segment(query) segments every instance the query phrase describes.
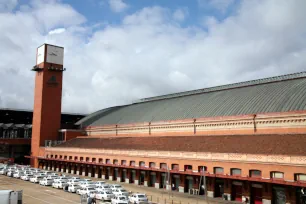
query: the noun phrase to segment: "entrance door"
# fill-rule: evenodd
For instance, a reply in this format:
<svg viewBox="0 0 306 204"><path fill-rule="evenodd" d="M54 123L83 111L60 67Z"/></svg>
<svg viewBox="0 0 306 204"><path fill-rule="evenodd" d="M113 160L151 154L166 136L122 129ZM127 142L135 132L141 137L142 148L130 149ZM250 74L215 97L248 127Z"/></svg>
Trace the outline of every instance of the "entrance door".
<svg viewBox="0 0 306 204"><path fill-rule="evenodd" d="M113 180L117 181L115 180L117 180L118 172L118 168L115 168L113 174Z"/></svg>
<svg viewBox="0 0 306 204"><path fill-rule="evenodd" d="M281 187L273 187L273 194L272 201L273 199L272 203L275 204L286 204L286 200L285 189Z"/></svg>
<svg viewBox="0 0 306 204"><path fill-rule="evenodd" d="M166 178L167 180L166 175L165 173L161 173L160 180L160 188L166 188L166 185L167 181Z"/></svg>
<svg viewBox="0 0 306 204"><path fill-rule="evenodd" d="M134 169L132 172L131 170L130 177L129 181L130 179L130 183L134 183L136 175L136 173Z"/></svg>
<svg viewBox="0 0 306 204"><path fill-rule="evenodd" d="M224 193L224 181L220 179L216 179L215 183L215 187L214 191L215 189L214 193L214 197L222 197Z"/></svg>
<svg viewBox="0 0 306 204"><path fill-rule="evenodd" d="M151 172L150 175L149 186L154 187L156 182L156 173L155 172Z"/></svg>
<svg viewBox="0 0 306 204"><path fill-rule="evenodd" d="M105 173L107 173L105 175L105 179L109 179L110 172L110 168L108 166Z"/></svg>
<svg viewBox="0 0 306 204"><path fill-rule="evenodd" d="M190 191L188 190L193 188L193 177L189 176L187 176L185 180L185 186L184 190L185 192L189 192Z"/></svg>
<svg viewBox="0 0 306 204"><path fill-rule="evenodd" d="M180 181L180 176L178 175L173 175L172 178L172 182L171 186L172 190L178 190L179 189Z"/></svg>
<svg viewBox="0 0 306 204"><path fill-rule="evenodd" d="M242 202L242 185L237 185L233 184L232 187L232 196L231 194L232 200L233 200L237 201Z"/></svg>
<svg viewBox="0 0 306 204"><path fill-rule="evenodd" d="M262 188L253 187L252 185L251 192L251 204L262 204Z"/></svg>
<svg viewBox="0 0 306 204"><path fill-rule="evenodd" d="M139 185L144 185L145 175L145 171L142 171L140 172Z"/></svg>
<svg viewBox="0 0 306 204"><path fill-rule="evenodd" d="M121 182L125 182L126 178L126 172L127 174L126 169L123 169L122 172L121 178Z"/></svg>

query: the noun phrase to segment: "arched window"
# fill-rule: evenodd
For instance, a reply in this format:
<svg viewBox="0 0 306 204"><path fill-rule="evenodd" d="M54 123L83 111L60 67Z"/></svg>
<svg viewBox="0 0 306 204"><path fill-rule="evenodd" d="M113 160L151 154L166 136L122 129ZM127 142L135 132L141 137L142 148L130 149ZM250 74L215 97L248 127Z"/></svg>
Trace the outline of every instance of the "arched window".
<svg viewBox="0 0 306 204"><path fill-rule="evenodd" d="M270 177L276 179L283 179L284 177L284 173L282 172L272 171L274 172L270 172Z"/></svg>
<svg viewBox="0 0 306 204"><path fill-rule="evenodd" d="M306 182L306 174L305 174L298 173L294 175L295 179L295 181L297 181Z"/></svg>
<svg viewBox="0 0 306 204"><path fill-rule="evenodd" d="M130 161L130 166L135 166L135 161Z"/></svg>
<svg viewBox="0 0 306 204"><path fill-rule="evenodd" d="M259 170L250 170L249 174L251 178L252 177L261 177L261 171Z"/></svg>
<svg viewBox="0 0 306 204"><path fill-rule="evenodd" d="M207 171L207 167L205 166L198 166L198 172L204 172L202 171L206 172Z"/></svg>
<svg viewBox="0 0 306 204"><path fill-rule="evenodd" d="M145 162L144 161L140 161L139 164L140 167L145 167Z"/></svg>
<svg viewBox="0 0 306 204"><path fill-rule="evenodd" d="M103 159L101 158L99 158L99 163L103 163Z"/></svg>
<svg viewBox="0 0 306 204"><path fill-rule="evenodd" d="M214 167L214 174L223 174L224 173L224 169L221 167Z"/></svg>
<svg viewBox="0 0 306 204"><path fill-rule="evenodd" d="M114 159L113 162L113 164L118 165L119 164L117 159Z"/></svg>
<svg viewBox="0 0 306 204"><path fill-rule="evenodd" d="M151 168L155 168L156 165L155 162L149 162L149 167Z"/></svg>
<svg viewBox="0 0 306 204"><path fill-rule="evenodd" d="M179 165L177 164L172 164L171 167L172 170L177 170L178 172L179 168Z"/></svg>
<svg viewBox="0 0 306 204"><path fill-rule="evenodd" d="M80 157L80 161L84 161L84 158L82 157Z"/></svg>
<svg viewBox="0 0 306 204"><path fill-rule="evenodd" d="M96 162L96 158L92 158L92 162L96 163L94 162Z"/></svg>
<svg viewBox="0 0 306 204"><path fill-rule="evenodd" d="M126 160L121 160L121 165L126 165Z"/></svg>
<svg viewBox="0 0 306 204"><path fill-rule="evenodd" d="M69 160L72 160L72 156L69 156Z"/></svg>
<svg viewBox="0 0 306 204"><path fill-rule="evenodd" d="M236 176L240 175L239 176L242 174L241 173L241 169L237 168L231 168L231 175Z"/></svg>
<svg viewBox="0 0 306 204"><path fill-rule="evenodd" d="M86 157L86 162L90 162L90 158L88 157Z"/></svg>
<svg viewBox="0 0 306 204"><path fill-rule="evenodd" d="M160 169L167 169L167 164L165 163L160 163Z"/></svg>
<svg viewBox="0 0 306 204"><path fill-rule="evenodd" d="M111 164L111 160L110 159L106 159L106 164Z"/></svg>
<svg viewBox="0 0 306 204"><path fill-rule="evenodd" d="M76 157L75 155L74 160L77 161L78 159L77 155Z"/></svg>
<svg viewBox="0 0 306 204"><path fill-rule="evenodd" d="M189 171L192 170L192 165L184 165L184 169L185 171Z"/></svg>

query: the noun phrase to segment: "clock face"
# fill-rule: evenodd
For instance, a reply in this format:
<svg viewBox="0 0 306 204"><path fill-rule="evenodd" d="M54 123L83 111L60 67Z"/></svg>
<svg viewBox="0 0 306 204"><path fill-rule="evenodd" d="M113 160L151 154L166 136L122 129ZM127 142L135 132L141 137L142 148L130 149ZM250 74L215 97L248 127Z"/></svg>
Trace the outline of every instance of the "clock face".
<svg viewBox="0 0 306 204"><path fill-rule="evenodd" d="M46 56L47 54L46 61L46 62L50 63L55 64L63 65L63 59L64 49L62 47L58 47L50 45L47 45L47 49Z"/></svg>
<svg viewBox="0 0 306 204"><path fill-rule="evenodd" d="M37 49L37 62L36 63L37 65L44 62L45 54L45 45L43 45Z"/></svg>

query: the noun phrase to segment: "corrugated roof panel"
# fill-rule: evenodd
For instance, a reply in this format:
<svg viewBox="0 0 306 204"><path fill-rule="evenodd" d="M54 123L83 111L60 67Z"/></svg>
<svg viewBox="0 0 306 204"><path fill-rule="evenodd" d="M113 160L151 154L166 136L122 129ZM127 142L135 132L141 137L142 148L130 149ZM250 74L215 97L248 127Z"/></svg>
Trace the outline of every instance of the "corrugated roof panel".
<svg viewBox="0 0 306 204"><path fill-rule="evenodd" d="M137 103L118 108L112 109L112 111L104 111L93 114L92 118L97 118L91 125L97 126L109 124L122 124L157 121L207 117L223 116L240 115L270 112L283 112L297 110L305 110L306 102L306 73L300 74L299 72L295 80L292 75L288 76L274 77L275 78L242 83L243 85L248 84L252 86L247 86L229 85L224 87L238 87L231 89L209 88L210 91L195 91L195 95L186 95L179 97L172 97L160 100L148 100L147 102ZM284 81L286 78L291 79ZM300 77L305 75L305 78ZM262 83L265 82L272 82L270 83Z"/></svg>

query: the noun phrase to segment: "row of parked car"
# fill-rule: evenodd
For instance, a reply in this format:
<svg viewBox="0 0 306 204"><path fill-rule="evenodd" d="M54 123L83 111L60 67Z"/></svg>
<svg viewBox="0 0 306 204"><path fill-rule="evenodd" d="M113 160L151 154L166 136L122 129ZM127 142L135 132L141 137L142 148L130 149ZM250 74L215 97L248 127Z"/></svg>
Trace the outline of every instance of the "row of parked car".
<svg viewBox="0 0 306 204"><path fill-rule="evenodd" d="M121 185L117 184L110 185L103 181L93 181L90 179L84 179L77 177L71 177L63 174L59 174L51 171L47 171L35 168L31 168L30 166L10 165L12 166L4 165L0 167L0 174L15 178L21 179L25 181L29 181L33 183L38 183L44 186L52 186L53 188L62 189L68 192L75 193L81 195L86 195L89 197L104 201L111 201L112 204L126 204L131 203L133 204L148 203L148 199L145 194L137 193L131 193L125 190Z"/></svg>

